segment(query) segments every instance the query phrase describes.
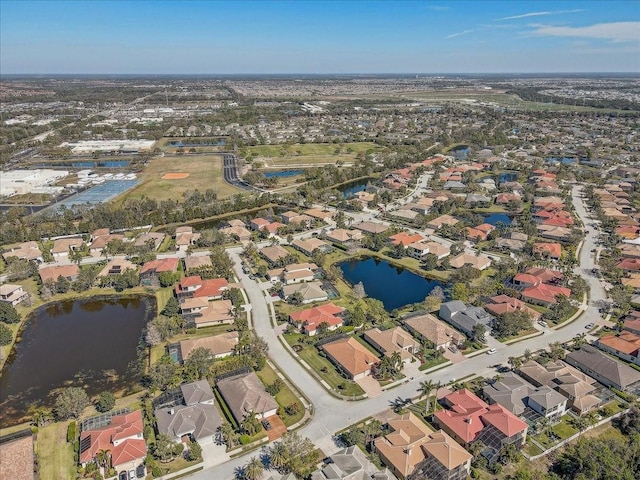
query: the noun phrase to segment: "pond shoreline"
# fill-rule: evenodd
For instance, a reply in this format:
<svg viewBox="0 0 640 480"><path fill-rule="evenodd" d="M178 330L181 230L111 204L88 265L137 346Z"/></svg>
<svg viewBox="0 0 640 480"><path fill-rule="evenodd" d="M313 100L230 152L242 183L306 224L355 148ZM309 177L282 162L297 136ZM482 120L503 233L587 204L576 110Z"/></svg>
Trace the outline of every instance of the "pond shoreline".
<svg viewBox="0 0 640 480"><path fill-rule="evenodd" d="M101 294L89 296L81 295L56 300L37 306L22 321L0 374L0 383L2 390L2 423L8 425L23 421L29 414L29 409L35 406L51 407L53 400L52 393L63 387L74 385L87 389L90 396L106 390L121 394L131 392L135 387L137 377L129 370L132 363L140 360L140 346L147 323L157 315L158 303L155 295L139 292L129 292L124 294Z"/></svg>

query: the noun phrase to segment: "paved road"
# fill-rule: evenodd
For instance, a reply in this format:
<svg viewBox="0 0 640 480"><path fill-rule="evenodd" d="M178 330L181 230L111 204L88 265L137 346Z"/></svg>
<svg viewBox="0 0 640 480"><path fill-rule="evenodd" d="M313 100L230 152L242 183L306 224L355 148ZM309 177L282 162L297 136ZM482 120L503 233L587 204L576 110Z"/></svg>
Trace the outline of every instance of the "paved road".
<svg viewBox="0 0 640 480"><path fill-rule="evenodd" d="M248 184L240 179L237 174L236 157L234 154L227 153L223 153L223 173L224 181L229 184L235 187L245 190L255 192L260 192L262 191Z"/></svg>
<svg viewBox="0 0 640 480"><path fill-rule="evenodd" d="M587 217L583 200L580 196L581 187L574 187L572 194L576 211L589 230L580 253L580 266L575 269L586 278L591 287L591 299L584 313L574 322L559 330L545 329L545 334L511 345L495 344L498 353L491 355L482 354L433 373L417 376L413 380L373 398L355 402L349 402L337 399L326 392L305 370L298 362L294 361L278 340L270 323L267 303L259 284L243 273L240 264L240 248L229 249L236 273L244 285L252 308L255 331L268 341L270 356L289 376L297 386L313 402L314 418L300 430L300 434L309 438L329 455L338 449L332 438L332 433L358 420L377 413L390 407L395 399L406 399L416 397L419 383L427 378L444 384L470 375L493 376L496 372L492 366L500 363L505 364L510 356L522 356L527 349L533 351L546 348L549 343L557 341L564 342L586 331L584 327L587 323L596 323L602 319L594 302L605 299L606 295L599 279L590 274L595 265L594 256L591 252L598 234ZM245 464L256 451L195 474L194 479L232 479L234 474L234 469Z"/></svg>

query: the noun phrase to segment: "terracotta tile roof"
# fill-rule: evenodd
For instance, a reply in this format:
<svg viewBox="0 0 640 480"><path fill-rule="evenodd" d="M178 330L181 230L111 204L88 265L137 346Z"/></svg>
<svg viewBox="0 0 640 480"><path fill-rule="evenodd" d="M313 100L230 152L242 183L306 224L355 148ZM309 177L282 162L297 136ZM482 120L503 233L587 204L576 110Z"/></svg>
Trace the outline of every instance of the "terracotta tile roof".
<svg viewBox="0 0 640 480"><path fill-rule="evenodd" d="M318 306L296 312L290 313L290 319L293 323L303 325L306 332L315 331L321 324L326 322L330 326L335 326L343 323L343 319L337 316L338 314L342 313L345 309L332 303Z"/></svg>
<svg viewBox="0 0 640 480"><path fill-rule="evenodd" d="M629 271L640 271L640 258L625 258L615 266L619 268Z"/></svg>
<svg viewBox="0 0 640 480"><path fill-rule="evenodd" d="M325 344L321 347L353 377L370 370L375 365L379 364L379 359L352 337L348 337Z"/></svg>
<svg viewBox="0 0 640 480"><path fill-rule="evenodd" d="M175 291L177 295L187 292L191 292L193 297L218 297L222 295L223 291L227 289L229 285L227 280L223 278L207 279L203 280L200 276L196 275L182 278L179 283L175 285ZM199 287L194 290L189 290L189 287Z"/></svg>
<svg viewBox="0 0 640 480"><path fill-rule="evenodd" d="M536 277L541 281L545 283L553 282L564 278L564 274L562 272L550 269L537 267L532 267L525 271L525 273L532 275Z"/></svg>
<svg viewBox="0 0 640 480"><path fill-rule="evenodd" d="M556 296L561 295L565 296L569 298L571 294L571 290L567 288L541 283L540 284L526 288L522 292L522 297L542 301L551 304L556 304Z"/></svg>
<svg viewBox="0 0 640 480"><path fill-rule="evenodd" d="M99 450L110 450L114 467L146 457L147 447L142 435L143 431L143 425L141 411L137 410L133 412L112 417L110 424L104 427L92 430L83 431L80 436L82 445L84 439L89 438L89 447L80 454L80 463L86 463L93 460Z"/></svg>
<svg viewBox="0 0 640 480"><path fill-rule="evenodd" d="M640 345L640 336L637 335L630 332L623 332L618 335L607 335L600 338L597 342L599 344L604 345L610 348L628 355L632 355L637 356Z"/></svg>
<svg viewBox="0 0 640 480"><path fill-rule="evenodd" d="M71 264L69 265L54 265L41 268L38 272L43 283L50 281L56 281L59 276L62 276L68 279L78 276L80 270L78 264Z"/></svg>
<svg viewBox="0 0 640 480"><path fill-rule="evenodd" d="M417 234L413 234L406 232L401 232L391 236L389 238L394 245L398 245L400 244L406 247L408 245L415 242L418 242L424 239L421 235Z"/></svg>
<svg viewBox="0 0 640 480"><path fill-rule="evenodd" d="M149 273L176 272L178 267L179 258L171 258L159 259L148 262L143 265L140 272L140 276L146 273Z"/></svg>
<svg viewBox="0 0 640 480"><path fill-rule="evenodd" d="M527 429L527 424L519 419L505 408L498 404L488 405L474 394L466 389L461 389L444 397L445 404L450 406L449 410L437 411L434 415L438 420L462 439L466 443L472 442L487 425L492 425L507 437L511 437Z"/></svg>
<svg viewBox="0 0 640 480"><path fill-rule="evenodd" d="M562 256L562 246L558 243L542 243L535 243L533 246L533 252L541 254L548 254L552 257L558 259Z"/></svg>

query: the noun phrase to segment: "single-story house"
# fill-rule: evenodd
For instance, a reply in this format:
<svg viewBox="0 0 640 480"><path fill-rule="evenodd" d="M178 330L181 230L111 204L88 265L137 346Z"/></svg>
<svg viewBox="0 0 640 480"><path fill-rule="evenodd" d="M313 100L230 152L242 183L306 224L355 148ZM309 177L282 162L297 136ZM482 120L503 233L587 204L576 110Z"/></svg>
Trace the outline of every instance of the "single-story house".
<svg viewBox="0 0 640 480"><path fill-rule="evenodd" d="M322 288L322 283L319 281L314 281L310 282L290 284L283 287L282 292L284 299L286 300L297 292L299 292L302 297L302 303L306 304L328 300L329 296Z"/></svg>
<svg viewBox="0 0 640 480"><path fill-rule="evenodd" d="M457 269L462 267L468 265L478 270L484 270L491 265L491 259L484 255L474 255L463 252L458 255L450 259L450 266Z"/></svg>
<svg viewBox="0 0 640 480"><path fill-rule="evenodd" d="M73 251L81 249L85 243L81 237L73 237L71 238L65 238L55 239L51 252L54 258L58 260L60 259L67 258L70 250Z"/></svg>
<svg viewBox="0 0 640 480"><path fill-rule="evenodd" d="M411 332L418 335L432 343L436 349L445 349L452 345L458 347L464 343L466 337L455 330L445 323L439 320L434 316L428 313L424 313L404 318L403 322L406 328Z"/></svg>
<svg viewBox="0 0 640 480"><path fill-rule="evenodd" d="M291 245L295 248L308 256L312 256L313 252L317 250L324 251L330 246L327 243L315 237L304 239L294 239Z"/></svg>
<svg viewBox="0 0 640 480"><path fill-rule="evenodd" d="M571 352L566 356L565 361L569 364L574 366L605 385L623 391L627 391L640 385L640 372L606 355L590 345L583 345L581 349Z"/></svg>
<svg viewBox="0 0 640 480"><path fill-rule="evenodd" d="M182 226L176 228L175 235L175 247L177 251L186 252L190 246L195 245L202 235L199 233L193 232L193 228L188 226Z"/></svg>
<svg viewBox="0 0 640 480"><path fill-rule="evenodd" d="M346 337L322 345L320 348L325 351L328 357L348 378L355 381L371 374L379 363L379 359L363 346L354 337Z"/></svg>
<svg viewBox="0 0 640 480"><path fill-rule="evenodd" d="M254 371L240 376L236 376L223 379L217 382L217 387L224 400L235 419L238 423L242 423L248 414L254 414L258 419L263 419L277 414L278 405L274 398L266 391L264 386Z"/></svg>
<svg viewBox="0 0 640 480"><path fill-rule="evenodd" d="M6 261L13 257L24 260L35 261L38 263L42 263L43 261L42 253L36 241L28 241L11 248L6 252L2 254L4 260Z"/></svg>
<svg viewBox="0 0 640 480"><path fill-rule="evenodd" d="M38 272L43 284L50 282L55 282L61 276L72 282L77 279L80 271L78 264L70 264L68 265L53 265L40 268Z"/></svg>
<svg viewBox="0 0 640 480"><path fill-rule="evenodd" d="M223 333L218 335L196 338L192 338L185 340L179 342L178 347L179 355L182 360L186 360L191 352L197 348L204 348L208 350L213 358L223 358L232 355L238 343L239 335L237 331Z"/></svg>
<svg viewBox="0 0 640 480"><path fill-rule="evenodd" d="M407 332L400 327L396 327L386 330L381 330L377 327L364 332L364 339L370 344L379 352L384 355L390 357L397 351L400 355L404 363L411 362L413 355L420 349L420 344Z"/></svg>

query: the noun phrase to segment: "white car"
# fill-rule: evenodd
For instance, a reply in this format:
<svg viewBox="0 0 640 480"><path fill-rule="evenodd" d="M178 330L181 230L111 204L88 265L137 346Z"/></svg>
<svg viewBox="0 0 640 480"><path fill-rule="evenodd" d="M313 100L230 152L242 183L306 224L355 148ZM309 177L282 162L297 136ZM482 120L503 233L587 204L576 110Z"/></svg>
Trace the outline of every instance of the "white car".
<svg viewBox="0 0 640 480"><path fill-rule="evenodd" d="M487 351L487 354L491 355L496 353L498 351L494 348L492 348Z"/></svg>

